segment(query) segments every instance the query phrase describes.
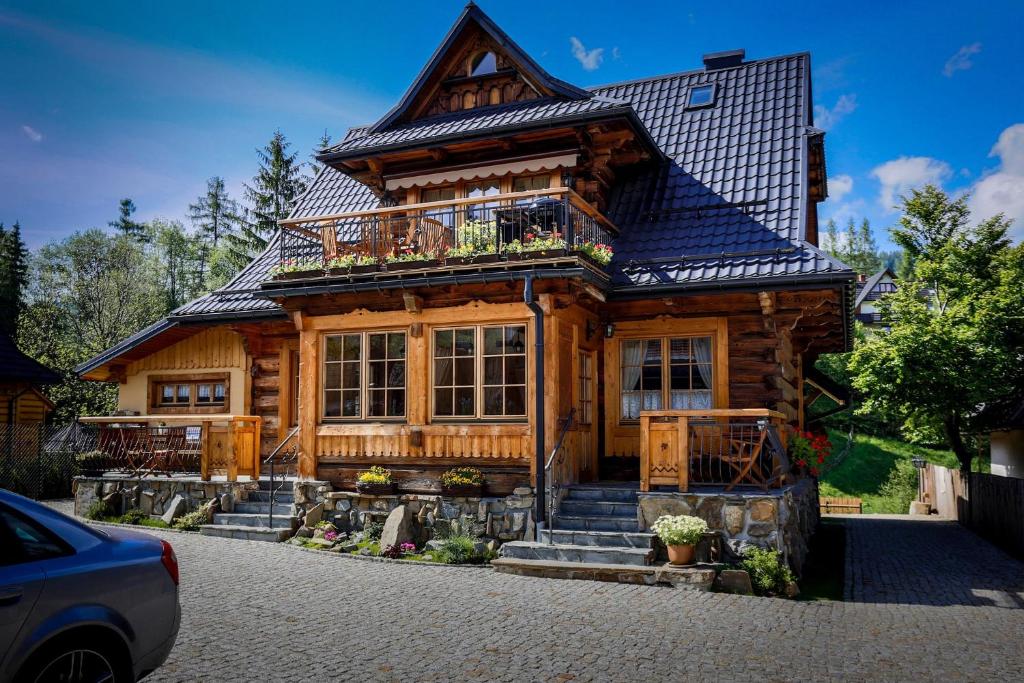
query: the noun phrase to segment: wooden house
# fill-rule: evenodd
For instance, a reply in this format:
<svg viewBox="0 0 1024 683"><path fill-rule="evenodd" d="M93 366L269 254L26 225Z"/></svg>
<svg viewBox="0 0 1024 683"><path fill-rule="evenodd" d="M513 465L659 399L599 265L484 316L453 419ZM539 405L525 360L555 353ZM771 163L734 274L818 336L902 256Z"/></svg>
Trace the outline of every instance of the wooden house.
<svg viewBox="0 0 1024 683"><path fill-rule="evenodd" d="M233 419L258 417L260 450L265 458L296 428L299 477L351 490L357 472L375 464L391 468L403 492L438 491L438 475L451 466L472 465L484 471L490 496L529 486L539 494L534 517L544 519L543 493L550 485L625 479L641 487L734 485L737 476L726 456L711 462L693 451L707 434L699 424L771 424L781 436L804 421L804 373L820 354L849 349L854 283L852 270L818 248L817 206L827 195L823 131L814 127L809 54L747 60L742 50L706 55L699 69L590 88L578 87L550 75L471 2L396 105L376 122L355 128L317 157L324 166L263 254L224 287L185 306L78 368L83 378L120 383L120 407L148 419L225 425ZM259 472L252 457L235 472Z"/></svg>
<svg viewBox="0 0 1024 683"><path fill-rule="evenodd" d="M9 336L0 332L0 425L42 424L53 409L53 405L41 390L42 386L59 382L60 376L20 351Z"/></svg>

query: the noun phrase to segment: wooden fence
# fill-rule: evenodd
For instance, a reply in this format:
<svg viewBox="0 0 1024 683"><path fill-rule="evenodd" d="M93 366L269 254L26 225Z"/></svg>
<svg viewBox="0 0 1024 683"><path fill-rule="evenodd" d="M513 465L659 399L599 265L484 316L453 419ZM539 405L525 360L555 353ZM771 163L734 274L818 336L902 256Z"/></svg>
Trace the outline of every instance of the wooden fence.
<svg viewBox="0 0 1024 683"><path fill-rule="evenodd" d="M853 497L819 497L820 514L862 514L863 510L862 499Z"/></svg>
<svg viewBox="0 0 1024 683"><path fill-rule="evenodd" d="M1009 553L1024 560L1024 479L1005 477L981 473L971 473L967 483L960 471L929 464L925 468L922 480L924 499L943 516L955 519Z"/></svg>

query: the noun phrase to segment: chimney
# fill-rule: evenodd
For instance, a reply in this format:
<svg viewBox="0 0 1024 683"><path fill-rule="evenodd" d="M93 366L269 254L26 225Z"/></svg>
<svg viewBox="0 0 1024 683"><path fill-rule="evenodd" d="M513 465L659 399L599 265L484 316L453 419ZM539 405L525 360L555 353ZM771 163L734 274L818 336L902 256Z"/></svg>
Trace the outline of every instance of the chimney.
<svg viewBox="0 0 1024 683"><path fill-rule="evenodd" d="M706 71L711 71L723 69L736 66L742 64L745 57L745 50L742 49L712 53L703 55L703 61Z"/></svg>

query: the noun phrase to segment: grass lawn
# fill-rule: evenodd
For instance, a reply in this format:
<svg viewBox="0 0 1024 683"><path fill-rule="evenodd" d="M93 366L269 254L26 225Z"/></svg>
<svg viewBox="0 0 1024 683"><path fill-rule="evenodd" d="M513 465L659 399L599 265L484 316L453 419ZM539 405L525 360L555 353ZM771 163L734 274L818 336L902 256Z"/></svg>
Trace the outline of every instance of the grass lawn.
<svg viewBox="0 0 1024 683"><path fill-rule="evenodd" d="M827 497L857 497L863 499L863 513L907 513L899 501L884 494L881 489L895 468L912 472L913 468L910 459L915 456L919 456L932 463L953 468L958 467L956 457L949 451L929 449L893 439L864 435L855 435L853 450L838 466L826 473L820 482L820 494ZM846 435L838 431L830 431L829 436L834 446L834 452L838 453L846 444Z"/></svg>

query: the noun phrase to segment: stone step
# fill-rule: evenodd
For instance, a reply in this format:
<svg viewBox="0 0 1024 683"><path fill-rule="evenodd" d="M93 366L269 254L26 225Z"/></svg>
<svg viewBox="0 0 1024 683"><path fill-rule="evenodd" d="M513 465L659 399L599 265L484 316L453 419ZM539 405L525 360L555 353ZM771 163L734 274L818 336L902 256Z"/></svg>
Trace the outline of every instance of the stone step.
<svg viewBox="0 0 1024 683"><path fill-rule="evenodd" d="M551 539L557 544L564 544L584 546L627 547L648 549L654 547L655 534L614 531L585 531L561 529L550 530L546 529L540 532L540 541L546 543Z"/></svg>
<svg viewBox="0 0 1024 683"><path fill-rule="evenodd" d="M281 491L287 491L291 494L294 477L286 479L282 475L280 471L275 474L274 485L275 489L282 487ZM271 490L269 473L263 473L258 481L260 491L267 491Z"/></svg>
<svg viewBox="0 0 1024 683"><path fill-rule="evenodd" d="M490 563L497 572L534 577L602 581L646 585L667 585L709 592L715 577L715 570L708 566L683 567L679 568L666 565L646 566L535 560L507 557L498 557Z"/></svg>
<svg viewBox="0 0 1024 683"><path fill-rule="evenodd" d="M238 525L215 524L211 525L201 525L200 530L201 535L236 539L275 542L281 542L291 537L292 533L291 529L284 529Z"/></svg>
<svg viewBox="0 0 1024 683"><path fill-rule="evenodd" d="M555 517L553 527L560 530L601 531L640 532L636 518L605 516L595 516L558 514Z"/></svg>
<svg viewBox="0 0 1024 683"><path fill-rule="evenodd" d="M234 503L232 513L256 514L267 515L270 511L270 502L239 501ZM274 506L274 516L291 516L292 505L278 502Z"/></svg>
<svg viewBox="0 0 1024 683"><path fill-rule="evenodd" d="M608 516L630 518L635 520L637 516L637 503L589 500L563 499L560 505L560 512L567 515Z"/></svg>
<svg viewBox="0 0 1024 683"><path fill-rule="evenodd" d="M246 502L262 502L269 503L271 494L270 491L261 490L257 491L248 491L246 494ZM275 496L275 502L279 504L284 504L291 505L294 501L294 495L289 487L277 492Z"/></svg>
<svg viewBox="0 0 1024 683"><path fill-rule="evenodd" d="M566 545L519 541L502 544L500 552L502 557L535 560L547 560L568 562L647 566L654 560L654 552L652 548L615 547L584 545Z"/></svg>
<svg viewBox="0 0 1024 683"><path fill-rule="evenodd" d="M268 515L263 515L239 513L218 513L214 515L214 524L219 525L257 527L267 527ZM293 529L297 520L293 517L281 516L282 517L275 516L273 519L273 528Z"/></svg>
<svg viewBox="0 0 1024 683"><path fill-rule="evenodd" d="M599 486L577 486L569 486L565 499L572 500L591 500L611 502L623 502L636 504L638 499L638 490L631 488L623 488Z"/></svg>

